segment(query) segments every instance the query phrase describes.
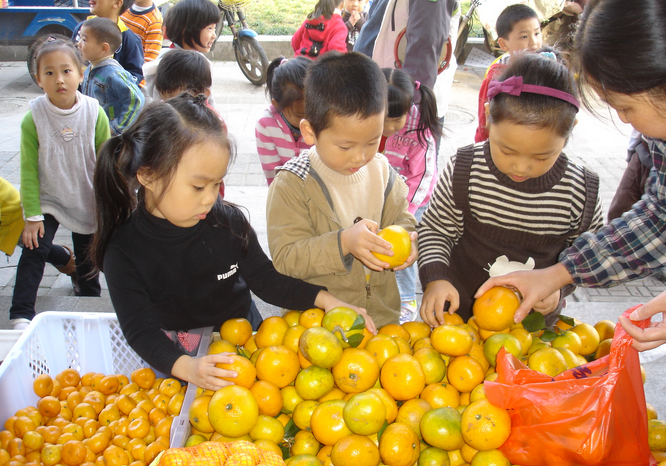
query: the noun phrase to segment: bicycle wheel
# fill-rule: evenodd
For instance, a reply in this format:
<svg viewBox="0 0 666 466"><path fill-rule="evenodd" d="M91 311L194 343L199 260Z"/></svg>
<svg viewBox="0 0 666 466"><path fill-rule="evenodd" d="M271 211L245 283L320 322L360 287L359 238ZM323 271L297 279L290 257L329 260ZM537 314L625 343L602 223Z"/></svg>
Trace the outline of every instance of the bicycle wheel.
<svg viewBox="0 0 666 466"><path fill-rule="evenodd" d="M234 51L237 62L241 70L247 79L253 84L257 86L263 85L266 80L266 73L269 62L266 54L261 45L257 42L255 38L246 36L241 36L234 43Z"/></svg>

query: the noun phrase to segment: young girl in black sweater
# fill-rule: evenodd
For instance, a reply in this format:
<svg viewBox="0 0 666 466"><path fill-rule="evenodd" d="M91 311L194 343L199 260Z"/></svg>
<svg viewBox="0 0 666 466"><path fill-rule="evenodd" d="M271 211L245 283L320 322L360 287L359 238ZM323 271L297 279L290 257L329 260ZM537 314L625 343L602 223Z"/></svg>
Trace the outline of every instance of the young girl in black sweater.
<svg viewBox="0 0 666 466"><path fill-rule="evenodd" d="M204 96L194 97L184 94L165 102L156 103L146 108L137 121L123 135L110 139L103 147L99 156L94 179L97 214L97 228L92 247L92 255L98 268L105 273L110 295L123 332L130 346L147 362L160 371L214 391L228 383L220 377L235 377L236 373L215 367L215 363L228 363L232 360L224 354L193 358L166 335L165 331L180 331L207 326L219 326L228 318L246 317L256 329L262 320L251 298L250 289L266 301L279 306L299 310L317 307L327 310L340 305L352 307L334 297L324 289L278 273L259 245L255 232L239 209L219 199L219 188L234 150L217 117L206 105Z"/></svg>

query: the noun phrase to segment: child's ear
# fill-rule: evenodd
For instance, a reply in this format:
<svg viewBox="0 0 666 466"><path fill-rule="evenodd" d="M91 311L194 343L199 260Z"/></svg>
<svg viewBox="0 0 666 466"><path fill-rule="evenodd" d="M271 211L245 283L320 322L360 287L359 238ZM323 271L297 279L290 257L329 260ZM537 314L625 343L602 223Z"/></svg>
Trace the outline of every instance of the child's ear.
<svg viewBox="0 0 666 466"><path fill-rule="evenodd" d="M102 49L105 54L109 54L110 50L110 46L109 43L104 42L103 44L102 42Z"/></svg>
<svg viewBox="0 0 666 466"><path fill-rule="evenodd" d="M275 99L271 99L271 103L275 109L278 109L278 104L276 100Z"/></svg>
<svg viewBox="0 0 666 466"><path fill-rule="evenodd" d="M113 3L113 9L119 11L122 7L124 2L122 1L124 0L117 0L117 1Z"/></svg>
<svg viewBox="0 0 666 466"><path fill-rule="evenodd" d="M501 50L508 52L509 50L509 48L507 44L505 39L501 37L499 37L498 40L498 44Z"/></svg>
<svg viewBox="0 0 666 466"><path fill-rule="evenodd" d="M301 133L305 142L310 145L314 145L316 141L315 133L311 125L308 120L304 119L300 121L300 127Z"/></svg>
<svg viewBox="0 0 666 466"><path fill-rule="evenodd" d="M149 171L144 168L140 168L137 172L137 179L142 186L150 191L155 191L155 184L150 175Z"/></svg>
<svg viewBox="0 0 666 466"><path fill-rule="evenodd" d="M484 105L484 111L486 120L486 124L487 126L490 120L489 106L489 102L486 102Z"/></svg>
<svg viewBox="0 0 666 466"><path fill-rule="evenodd" d="M204 92L203 92L207 99L210 97L211 93L211 92L210 88L208 88L204 89Z"/></svg>

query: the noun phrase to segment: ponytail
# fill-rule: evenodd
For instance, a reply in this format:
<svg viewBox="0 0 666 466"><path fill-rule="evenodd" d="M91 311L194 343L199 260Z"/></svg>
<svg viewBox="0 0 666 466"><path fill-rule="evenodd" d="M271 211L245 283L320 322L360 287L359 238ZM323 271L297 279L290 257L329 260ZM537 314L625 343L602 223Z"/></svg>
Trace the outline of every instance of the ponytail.
<svg viewBox="0 0 666 466"><path fill-rule="evenodd" d="M420 117L417 128L413 131L416 131L418 140L421 145L425 146L426 142L423 136L426 130L430 130L431 134L435 141L438 141L442 135L442 126L437 116L437 105L436 98L432 90L426 86L422 85L416 81L415 84L416 89L420 90L421 96L420 104L418 104Z"/></svg>

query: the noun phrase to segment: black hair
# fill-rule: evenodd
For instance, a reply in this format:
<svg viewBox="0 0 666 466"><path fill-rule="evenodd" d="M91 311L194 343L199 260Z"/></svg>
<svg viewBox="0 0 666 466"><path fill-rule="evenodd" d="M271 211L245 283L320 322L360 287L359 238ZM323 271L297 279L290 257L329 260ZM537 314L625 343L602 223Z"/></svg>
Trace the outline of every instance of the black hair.
<svg viewBox="0 0 666 466"><path fill-rule="evenodd" d="M519 22L528 19L534 18L538 19L537 13L529 6L522 4L514 4L505 8L500 14L497 19L495 28L498 36L506 40L513 29L514 25Z"/></svg>
<svg viewBox="0 0 666 466"><path fill-rule="evenodd" d="M118 13L119 16L123 14L126 11L134 4L134 0L123 0L121 7Z"/></svg>
<svg viewBox="0 0 666 466"><path fill-rule="evenodd" d="M517 96L513 96L506 93L500 93L493 97L489 105L489 124L509 121L515 124L543 128L552 128L559 136L568 138L575 124L578 109L572 104L555 97L539 94L524 92ZM577 90L573 76L563 63L551 58L541 55L542 50L551 53L553 49L545 48L533 53L526 53L514 56L498 81L504 81L511 76L522 76L524 84L529 84L547 87L565 92L577 97Z"/></svg>
<svg viewBox="0 0 666 466"><path fill-rule="evenodd" d="M399 118L409 113L413 104L414 91L416 87L416 84L409 74L400 69L384 68L382 71L388 84L388 95L387 118ZM421 93L421 99L418 105L420 117L418 125L413 131L417 132L417 137L420 144L425 147L428 144L422 134L429 129L436 142L441 137L442 129L437 116L437 105L436 98L432 91L426 86L420 84L419 89Z"/></svg>
<svg viewBox="0 0 666 466"><path fill-rule="evenodd" d="M266 91L270 98L276 101L277 105L277 110L280 111L290 107L293 103L303 99L306 73L313 61L305 57L298 57L290 59L280 56L272 61L269 65L267 70Z"/></svg>
<svg viewBox="0 0 666 466"><path fill-rule="evenodd" d="M330 126L333 116L357 116L363 119L384 112L386 108L387 92L386 80L379 66L371 59L365 55L357 52L341 53L337 51L330 51L321 56L308 70L305 83L305 116L316 135Z"/></svg>
<svg viewBox="0 0 666 466"><path fill-rule="evenodd" d="M330 19L333 14L335 9L342 3L342 0L318 0L315 6L313 11L308 14L307 18L311 20L323 16L327 19Z"/></svg>
<svg viewBox="0 0 666 466"><path fill-rule="evenodd" d="M169 40L181 47L186 46L194 49L197 45L203 47L204 45L200 42L201 32L205 27L211 24L218 24L221 18L220 11L216 4L209 0L181 0L172 7L167 12L164 22L165 34Z"/></svg>
<svg viewBox="0 0 666 466"><path fill-rule="evenodd" d="M212 75L209 61L200 53L194 50L176 49L171 49L161 59L157 67L154 86L161 96L167 95L169 96L186 91L194 95L203 94L212 87Z"/></svg>
<svg viewBox="0 0 666 466"><path fill-rule="evenodd" d="M193 96L186 92L165 102L155 102L145 107L139 117L122 135L113 137L105 142L99 152L93 182L95 196L97 229L92 239L91 256L97 268L103 271L103 260L109 242L119 227L128 221L133 211L145 197L145 188L138 182L137 173L141 170L146 170L154 181L163 181L167 187L175 173L184 153L195 144L215 140L229 152L230 164L235 156L235 146L222 127L220 119L206 104L205 95ZM240 233L233 232L241 238L245 249L249 236L249 224L245 221ZM215 215L215 221L219 224L224 224L224 220Z"/></svg>
<svg viewBox="0 0 666 466"><path fill-rule="evenodd" d="M69 54L73 60L76 67L79 72L84 68L83 61L81 57L80 52L74 43L70 40L51 38L49 38L39 45L36 51L35 57L36 71L39 73L40 64L43 57L48 54L57 51L63 51Z"/></svg>
<svg viewBox="0 0 666 466"><path fill-rule="evenodd" d="M587 95L589 88L586 84L591 84L605 92L630 95L634 94L645 93L655 102L663 101L666 97L666 62L660 58L666 56L666 3L662 0L634 0L629 4L622 0L609 0L599 1L593 0L588 3L581 18L574 44L573 62L574 68L579 78L578 82L585 106L592 109L592 104Z"/></svg>
<svg viewBox="0 0 666 466"><path fill-rule="evenodd" d="M118 25L108 18L96 17L87 20L83 23L82 28L85 27L92 36L100 43L107 43L110 48L110 52L113 53L120 47L122 40L122 34Z"/></svg>

